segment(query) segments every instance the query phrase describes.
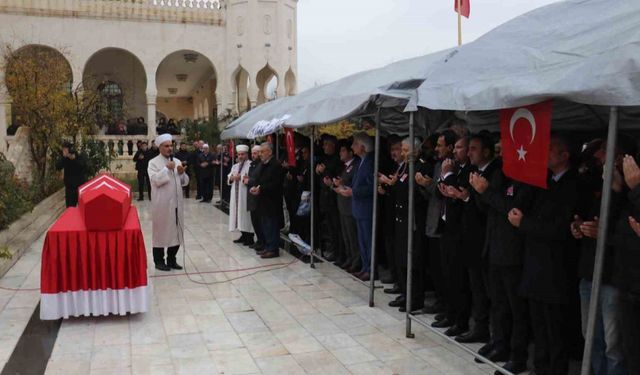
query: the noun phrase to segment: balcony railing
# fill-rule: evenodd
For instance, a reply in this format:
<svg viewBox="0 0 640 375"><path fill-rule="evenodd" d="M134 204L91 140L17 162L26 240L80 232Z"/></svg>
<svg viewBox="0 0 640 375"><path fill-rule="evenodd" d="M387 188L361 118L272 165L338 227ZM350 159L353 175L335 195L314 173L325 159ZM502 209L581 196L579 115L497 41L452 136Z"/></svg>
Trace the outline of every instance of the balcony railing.
<svg viewBox="0 0 640 375"><path fill-rule="evenodd" d="M175 23L193 23L224 26L224 5L223 0L58 0L54 1L48 0L0 0L0 13L39 16L124 20Z"/></svg>

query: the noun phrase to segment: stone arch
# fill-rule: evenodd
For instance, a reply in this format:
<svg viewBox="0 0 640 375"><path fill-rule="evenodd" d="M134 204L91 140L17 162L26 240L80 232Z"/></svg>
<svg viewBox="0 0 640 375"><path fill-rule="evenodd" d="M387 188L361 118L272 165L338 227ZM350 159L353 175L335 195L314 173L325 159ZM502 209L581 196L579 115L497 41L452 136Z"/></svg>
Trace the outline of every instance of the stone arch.
<svg viewBox="0 0 640 375"><path fill-rule="evenodd" d="M85 64L82 77L85 90L100 90L105 110L101 111L102 117L98 119L102 129L108 132L114 128L116 122L120 120L131 121L139 117L147 118L147 98L146 94L147 84L147 75L143 64L135 54L125 49L113 47L108 47L99 50L92 54ZM112 98L107 95L110 91L104 89L112 84L116 84L122 92L122 105L120 110L113 112Z"/></svg>
<svg viewBox="0 0 640 375"><path fill-rule="evenodd" d="M275 70L268 64L258 72L256 76L256 83L258 88L258 92L257 103L258 105L274 99L277 97L276 93L279 82L279 78Z"/></svg>
<svg viewBox="0 0 640 375"><path fill-rule="evenodd" d="M1 112L9 111L10 121L7 131L8 135L13 135L22 123L20 96L19 89L13 85L20 85L25 74L30 76L28 81L34 82L37 86L38 76L31 77L33 71L42 72L59 75L59 83L66 89L70 91L73 89L73 73L71 65L64 53L53 47L41 44L26 44L12 51L12 57L7 62L3 76L3 81L0 85L0 94L4 95L4 89L13 102L10 104L0 103L0 105L6 106L6 110ZM54 83L57 88L57 83L47 80L48 83ZM26 60L26 64L19 63ZM4 137L3 133L0 137Z"/></svg>
<svg viewBox="0 0 640 375"><path fill-rule="evenodd" d="M234 72L232 77L234 97L234 104L236 111L237 109L238 114L242 114L250 109L251 105L249 94L250 78L249 74L240 64Z"/></svg>
<svg viewBox="0 0 640 375"><path fill-rule="evenodd" d="M285 95L287 96L291 96L296 94L297 88L297 83L295 73L291 70L293 69L289 68L285 75Z"/></svg>
<svg viewBox="0 0 640 375"><path fill-rule="evenodd" d="M178 119L191 118L195 119L209 117L211 112L203 112L202 104L206 98L207 103L214 103L215 109L215 94L217 86L217 73L214 65L208 57L201 53L193 50L183 49L168 54L159 64L155 76L158 97L165 100L158 101L160 109L173 118Z"/></svg>
<svg viewBox="0 0 640 375"><path fill-rule="evenodd" d="M205 97L203 104L204 112L204 119L208 121L210 117L210 113L212 112L211 108L209 106L209 102L208 98Z"/></svg>

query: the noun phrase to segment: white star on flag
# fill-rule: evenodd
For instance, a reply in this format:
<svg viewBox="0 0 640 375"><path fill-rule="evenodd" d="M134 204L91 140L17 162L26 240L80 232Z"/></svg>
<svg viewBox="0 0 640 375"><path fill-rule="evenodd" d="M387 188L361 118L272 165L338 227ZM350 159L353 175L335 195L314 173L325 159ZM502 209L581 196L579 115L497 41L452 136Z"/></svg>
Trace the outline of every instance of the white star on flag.
<svg viewBox="0 0 640 375"><path fill-rule="evenodd" d="M526 161L525 154L526 156L527 152L528 151L524 150L522 144L518 150L516 150L518 154L518 160L521 160Z"/></svg>

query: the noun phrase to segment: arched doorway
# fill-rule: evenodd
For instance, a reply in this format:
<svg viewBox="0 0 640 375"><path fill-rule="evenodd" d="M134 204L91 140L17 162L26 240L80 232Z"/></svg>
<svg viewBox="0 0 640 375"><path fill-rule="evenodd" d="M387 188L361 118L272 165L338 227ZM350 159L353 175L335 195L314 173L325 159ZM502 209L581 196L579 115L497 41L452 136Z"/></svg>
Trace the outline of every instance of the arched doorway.
<svg viewBox="0 0 640 375"><path fill-rule="evenodd" d="M129 51L117 48L105 48L93 54L86 64L83 73L83 83L86 90L97 90L100 95L100 110L98 114L98 124L106 134L120 134L118 122L123 121L129 124L129 132L136 134L146 134L147 129L136 129L135 121L139 117L147 119L146 90L147 83L145 70L139 59Z"/></svg>
<svg viewBox="0 0 640 375"><path fill-rule="evenodd" d="M156 84L158 91L158 109L177 122L184 119L208 119L217 115L215 94L217 83L215 67L207 57L198 52L190 50L181 50L172 53L165 57L160 64L156 73Z"/></svg>
<svg viewBox="0 0 640 375"><path fill-rule="evenodd" d="M276 93L279 82L277 75L274 69L267 64L264 68L259 71L256 77L256 83L258 87L258 91L257 104L262 104L268 101L276 99L277 96Z"/></svg>

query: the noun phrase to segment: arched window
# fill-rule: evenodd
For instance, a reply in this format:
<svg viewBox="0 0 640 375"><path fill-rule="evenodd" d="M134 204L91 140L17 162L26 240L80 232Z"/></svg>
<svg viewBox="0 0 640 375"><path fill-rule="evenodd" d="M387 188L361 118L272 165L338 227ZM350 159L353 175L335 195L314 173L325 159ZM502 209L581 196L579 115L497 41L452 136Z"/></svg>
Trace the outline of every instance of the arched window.
<svg viewBox="0 0 640 375"><path fill-rule="evenodd" d="M121 119L123 112L123 93L121 88L116 82L108 81L101 84L98 88L101 96L103 109L112 119Z"/></svg>

